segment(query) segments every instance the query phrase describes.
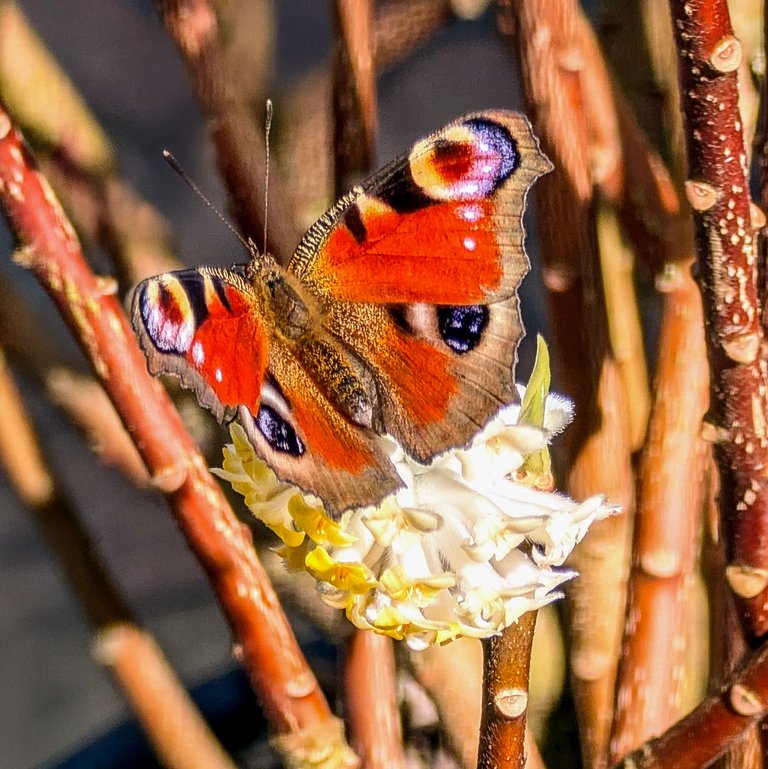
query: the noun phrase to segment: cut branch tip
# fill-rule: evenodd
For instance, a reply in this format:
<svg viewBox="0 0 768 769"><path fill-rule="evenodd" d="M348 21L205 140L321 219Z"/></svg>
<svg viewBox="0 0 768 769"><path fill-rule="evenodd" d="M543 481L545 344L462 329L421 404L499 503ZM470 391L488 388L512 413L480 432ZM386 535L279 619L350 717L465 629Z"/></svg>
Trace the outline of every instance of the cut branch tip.
<svg viewBox="0 0 768 769"><path fill-rule="evenodd" d="M705 416L702 422L700 434L701 439L712 444L730 441L732 436L730 430L715 423L710 416Z"/></svg>
<svg viewBox="0 0 768 769"><path fill-rule="evenodd" d="M0 140L4 139L11 131L12 125L10 118L7 113L0 112Z"/></svg>
<svg viewBox="0 0 768 769"><path fill-rule="evenodd" d="M494 705L498 712L506 718L511 719L518 718L526 713L528 702L528 693L524 689L518 688L509 688L498 692L494 698Z"/></svg>
<svg viewBox="0 0 768 769"><path fill-rule="evenodd" d="M96 286L99 293L103 296L112 296L117 295L118 289L118 283L116 279L110 276L96 276Z"/></svg>
<svg viewBox="0 0 768 769"><path fill-rule="evenodd" d="M160 491L167 494L175 492L182 486L186 479L187 475L187 467L183 464L179 463L162 469L152 476L152 485Z"/></svg>
<svg viewBox="0 0 768 769"><path fill-rule="evenodd" d="M708 58L710 65L719 72L724 73L728 73L736 71L741 63L742 53L741 43L734 37L730 35L724 37L716 44Z"/></svg>
<svg viewBox="0 0 768 769"><path fill-rule="evenodd" d="M765 710L765 706L757 694L757 693L741 684L735 684L730 690L728 697L730 703L733 709L737 714L748 717L757 715Z"/></svg>
<svg viewBox="0 0 768 769"><path fill-rule="evenodd" d="M761 230L766 224L766 216L764 211L755 203L751 200L750 205L750 213L751 223L754 229Z"/></svg>
<svg viewBox="0 0 768 769"><path fill-rule="evenodd" d="M707 182L701 181L687 180L684 185L686 198L693 209L700 212L707 211L715 205L721 194L720 190Z"/></svg>
<svg viewBox="0 0 768 769"><path fill-rule="evenodd" d="M725 571L726 580L735 594L740 597L748 599L758 596L768 585L768 570L741 564L743 565L729 565Z"/></svg>
<svg viewBox="0 0 768 769"><path fill-rule="evenodd" d="M754 362L757 357L760 347L760 336L756 333L747 333L723 341L722 348L728 358L737 363L746 364Z"/></svg>

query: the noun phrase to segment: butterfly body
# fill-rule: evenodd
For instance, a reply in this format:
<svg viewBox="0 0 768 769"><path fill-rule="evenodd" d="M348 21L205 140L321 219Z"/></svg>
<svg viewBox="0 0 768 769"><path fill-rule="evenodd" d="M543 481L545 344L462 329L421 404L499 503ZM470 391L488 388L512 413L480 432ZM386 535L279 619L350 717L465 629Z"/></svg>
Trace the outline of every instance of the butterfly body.
<svg viewBox="0 0 768 769"><path fill-rule="evenodd" d="M550 168L522 115L498 111L469 115L416 144L413 149L344 197L306 233L286 270L267 255L257 255L251 264L228 269L202 268L156 276L138 285L134 302L133 320L153 373L175 373L221 421L237 412L255 448L279 476L322 498L332 513L377 502L402 485L376 434L390 434L412 457L425 462L448 448L465 445L502 406L514 400L513 373L517 342L522 333L516 291L529 265L523 249L522 217L525 195L534 179Z"/></svg>

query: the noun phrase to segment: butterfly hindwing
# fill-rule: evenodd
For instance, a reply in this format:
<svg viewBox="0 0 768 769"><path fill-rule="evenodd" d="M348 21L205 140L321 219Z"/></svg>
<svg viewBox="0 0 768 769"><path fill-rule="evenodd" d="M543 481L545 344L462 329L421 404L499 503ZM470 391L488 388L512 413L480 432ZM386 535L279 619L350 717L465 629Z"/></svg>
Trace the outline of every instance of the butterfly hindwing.
<svg viewBox="0 0 768 769"><path fill-rule="evenodd" d="M257 412L268 359L270 332L249 285L243 277L232 271L213 268L199 268L167 273L145 280L136 288L133 304L133 321L153 374L171 374L179 377L183 385L195 391L201 404L211 409L220 421L242 404Z"/></svg>
<svg viewBox="0 0 768 769"><path fill-rule="evenodd" d="M398 489L402 484L392 464L383 450L381 440L370 430L353 422L344 415L286 345L276 344L271 349L269 366L270 376L263 386L259 409L252 411L240 406L239 414L250 440L258 454L271 466L278 476L321 498L329 512L334 515L350 507L353 500L359 505L375 504Z"/></svg>

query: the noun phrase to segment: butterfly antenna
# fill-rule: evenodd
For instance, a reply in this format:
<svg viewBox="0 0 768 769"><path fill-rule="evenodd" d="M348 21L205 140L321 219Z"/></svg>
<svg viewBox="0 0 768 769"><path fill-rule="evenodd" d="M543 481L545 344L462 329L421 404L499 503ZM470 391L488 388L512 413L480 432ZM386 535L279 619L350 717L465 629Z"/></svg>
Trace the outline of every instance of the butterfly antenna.
<svg viewBox="0 0 768 769"><path fill-rule="evenodd" d="M258 250L251 239L246 240L237 230L227 217L214 205L187 174L173 154L167 150L163 150L163 156L171 167L187 184L203 202L235 236L238 240L248 252L253 259L257 256Z"/></svg>
<svg viewBox="0 0 768 769"><path fill-rule="evenodd" d="M270 148L270 136L273 113L273 106L271 100L267 98L266 103L265 134L265 192L264 215L264 223L263 246L265 255L268 251L267 244L268 204L269 182Z"/></svg>

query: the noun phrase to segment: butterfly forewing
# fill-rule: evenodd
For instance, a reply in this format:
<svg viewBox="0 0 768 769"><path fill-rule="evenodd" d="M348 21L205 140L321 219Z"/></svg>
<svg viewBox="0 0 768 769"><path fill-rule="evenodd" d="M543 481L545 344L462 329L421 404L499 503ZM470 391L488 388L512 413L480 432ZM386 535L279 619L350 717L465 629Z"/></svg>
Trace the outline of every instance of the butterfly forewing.
<svg viewBox="0 0 768 769"><path fill-rule="evenodd" d="M133 320L152 373L178 375L183 385L195 391L201 404L210 408L220 420L242 404L258 412L262 382L266 371L271 333L249 285L241 276L231 271L212 268L200 268L167 273L145 280L136 288L133 305Z"/></svg>
<svg viewBox="0 0 768 769"><path fill-rule="evenodd" d="M524 116L499 111L471 114L417 143L408 154L400 157L344 198L305 235L290 266L313 289L333 302L327 326L371 366L379 383L383 429L400 441L411 455L424 462L452 446L466 444L500 407L516 398L513 383L517 344L523 332L516 291L529 266L523 246L524 233L522 223L526 194L534 179L551 168Z"/></svg>

